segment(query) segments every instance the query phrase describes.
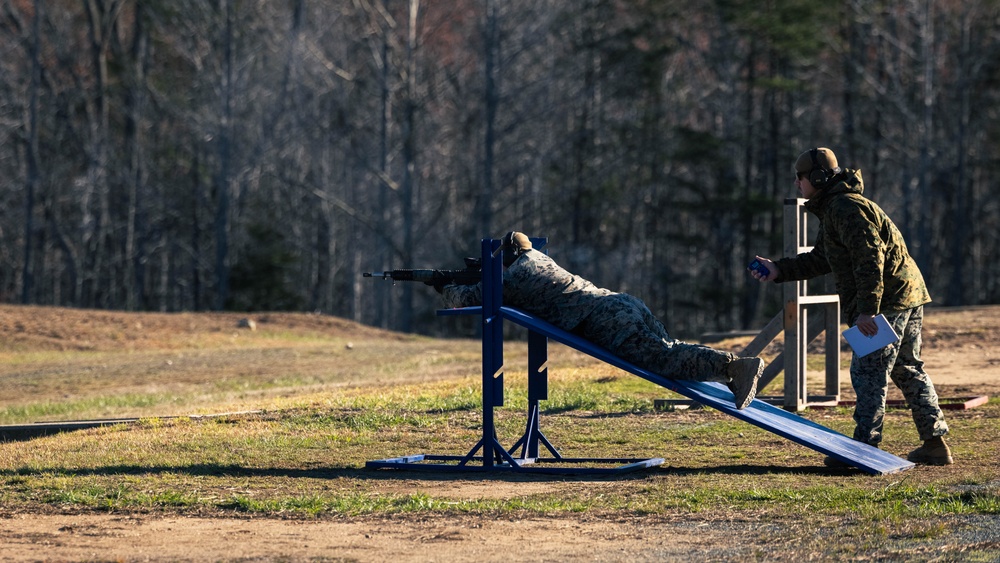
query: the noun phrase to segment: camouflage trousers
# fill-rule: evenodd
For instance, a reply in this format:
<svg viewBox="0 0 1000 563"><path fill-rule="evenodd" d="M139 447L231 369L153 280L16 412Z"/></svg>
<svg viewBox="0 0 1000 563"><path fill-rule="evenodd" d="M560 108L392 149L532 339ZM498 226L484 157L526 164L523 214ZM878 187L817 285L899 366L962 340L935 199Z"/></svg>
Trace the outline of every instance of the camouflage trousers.
<svg viewBox="0 0 1000 563"><path fill-rule="evenodd" d="M601 298L597 306L574 332L586 339L609 350L621 358L651 372L674 379L725 382L729 380L726 367L736 356L730 353L704 346L671 339L663 325L640 299L624 293L617 293Z"/></svg>
<svg viewBox="0 0 1000 563"><path fill-rule="evenodd" d="M921 439L925 440L948 433L948 427L938 403L938 397L932 382L924 370L920 355L923 306L900 312L886 313L886 318L900 336L899 342L862 358L853 355L851 366L851 381L857 397L854 419L856 423L854 439L876 446L882 441L884 419L889 378L902 391Z"/></svg>

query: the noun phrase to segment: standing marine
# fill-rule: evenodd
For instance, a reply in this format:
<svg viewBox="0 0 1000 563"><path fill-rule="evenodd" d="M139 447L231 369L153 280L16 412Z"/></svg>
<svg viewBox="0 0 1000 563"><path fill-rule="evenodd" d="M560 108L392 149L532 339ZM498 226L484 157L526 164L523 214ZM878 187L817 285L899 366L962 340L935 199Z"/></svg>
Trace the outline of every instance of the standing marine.
<svg viewBox="0 0 1000 563"><path fill-rule="evenodd" d="M820 219L819 234L811 251L773 261L757 256L768 272L753 271L750 275L761 281L781 282L805 280L833 272L845 319L868 337L878 332L874 317L882 313L900 336L899 342L863 357L853 355L850 369L852 384L857 396L854 439L877 447L882 440L889 379L902 391L923 444L908 455L910 462L943 466L954 462L944 438L949 429L939 405L937 393L920 357L923 308L931 299L919 268L908 252L903 236L885 212L865 196L861 170L840 168L834 152L827 148L815 148L802 153L794 163L795 185L806 200L805 208ZM824 462L830 466L844 465L840 461L828 456Z"/></svg>

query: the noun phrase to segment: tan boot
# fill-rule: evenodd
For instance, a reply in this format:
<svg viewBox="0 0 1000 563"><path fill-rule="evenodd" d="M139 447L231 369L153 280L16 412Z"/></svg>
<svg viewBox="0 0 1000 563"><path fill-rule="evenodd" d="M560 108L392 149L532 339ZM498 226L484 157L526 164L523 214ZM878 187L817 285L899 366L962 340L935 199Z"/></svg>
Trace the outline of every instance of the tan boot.
<svg viewBox="0 0 1000 563"><path fill-rule="evenodd" d="M940 466L943 465L949 465L954 463L949 447L945 442L943 436L937 436L925 441L922 446L914 450L908 454L907 459L912 462L920 464Z"/></svg>
<svg viewBox="0 0 1000 563"><path fill-rule="evenodd" d="M731 380L726 384L734 395L734 402L738 410L744 409L755 397L757 390L757 384L764 367L764 363L762 359L754 357L743 357L734 360L727 365L727 374Z"/></svg>

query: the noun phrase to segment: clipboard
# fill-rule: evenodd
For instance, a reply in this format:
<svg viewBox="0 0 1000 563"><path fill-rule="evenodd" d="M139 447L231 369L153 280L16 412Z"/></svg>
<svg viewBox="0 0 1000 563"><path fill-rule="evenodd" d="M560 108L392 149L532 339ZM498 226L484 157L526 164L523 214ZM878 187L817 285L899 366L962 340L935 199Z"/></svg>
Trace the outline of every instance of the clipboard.
<svg viewBox="0 0 1000 563"><path fill-rule="evenodd" d="M872 337L864 336L856 326L851 327L842 333L853 351L859 357L863 357L894 343L898 342L900 338L893 328L888 322L884 314L878 314L874 319L878 327L878 331L876 335Z"/></svg>

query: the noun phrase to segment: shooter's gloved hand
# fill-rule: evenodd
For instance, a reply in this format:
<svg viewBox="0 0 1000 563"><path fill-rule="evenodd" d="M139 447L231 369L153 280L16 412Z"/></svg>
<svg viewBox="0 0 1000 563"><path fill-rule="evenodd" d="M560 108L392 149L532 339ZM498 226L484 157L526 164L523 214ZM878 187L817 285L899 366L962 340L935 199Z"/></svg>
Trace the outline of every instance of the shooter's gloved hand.
<svg viewBox="0 0 1000 563"><path fill-rule="evenodd" d="M423 282L426 285L433 287L439 294L443 293L443 288L446 284L446 282L442 280L430 280Z"/></svg>
<svg viewBox="0 0 1000 563"><path fill-rule="evenodd" d="M441 272L434 270L431 278L423 282L426 285L433 287L439 294L443 292L443 287L449 282L449 278Z"/></svg>

